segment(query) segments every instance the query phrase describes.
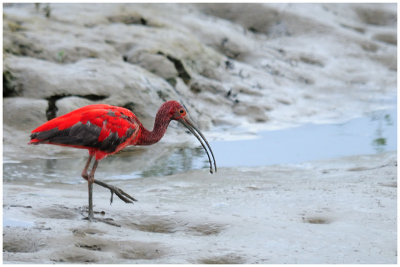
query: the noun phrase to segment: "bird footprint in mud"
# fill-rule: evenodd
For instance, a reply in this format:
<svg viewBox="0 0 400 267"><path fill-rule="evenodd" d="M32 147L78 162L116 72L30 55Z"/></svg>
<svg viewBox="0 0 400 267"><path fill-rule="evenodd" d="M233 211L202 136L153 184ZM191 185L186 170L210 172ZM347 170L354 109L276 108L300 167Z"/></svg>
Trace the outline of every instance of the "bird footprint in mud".
<svg viewBox="0 0 400 267"><path fill-rule="evenodd" d="M124 226L128 228L145 232L158 233L162 233L171 234L177 232L184 232L196 236L204 236L217 235L227 228L228 225L222 223L205 221L201 222L195 221L197 222L188 221L187 219L167 216L157 216L148 215L142 214L144 215L136 215L130 216L130 218L126 220L121 222Z"/></svg>

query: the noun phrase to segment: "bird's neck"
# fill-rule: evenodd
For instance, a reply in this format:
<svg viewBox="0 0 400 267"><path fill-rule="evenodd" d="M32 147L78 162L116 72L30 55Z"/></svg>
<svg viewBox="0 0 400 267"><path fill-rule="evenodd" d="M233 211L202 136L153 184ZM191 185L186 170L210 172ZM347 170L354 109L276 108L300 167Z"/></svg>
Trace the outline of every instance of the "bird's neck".
<svg viewBox="0 0 400 267"><path fill-rule="evenodd" d="M147 130L142 124L141 127L141 131L140 136L138 140L135 145L150 145L158 142L164 135L167 129L170 122L170 119L160 113L157 113L153 129L152 131Z"/></svg>

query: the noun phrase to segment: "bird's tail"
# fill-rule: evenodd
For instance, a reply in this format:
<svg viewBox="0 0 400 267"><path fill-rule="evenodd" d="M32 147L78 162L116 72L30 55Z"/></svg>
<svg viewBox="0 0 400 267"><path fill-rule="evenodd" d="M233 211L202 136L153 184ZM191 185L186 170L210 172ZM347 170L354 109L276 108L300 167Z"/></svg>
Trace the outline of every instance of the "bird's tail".
<svg viewBox="0 0 400 267"><path fill-rule="evenodd" d="M47 143L51 142L53 138L57 135L57 131L55 130L43 131L39 131L33 130L30 136L31 139L29 143L27 144L33 144L35 145L40 144Z"/></svg>
<svg viewBox="0 0 400 267"><path fill-rule="evenodd" d="M37 136L38 138L38 133L32 133L30 136L31 139L28 144L31 145L33 144L34 145L40 144L42 140L38 139Z"/></svg>

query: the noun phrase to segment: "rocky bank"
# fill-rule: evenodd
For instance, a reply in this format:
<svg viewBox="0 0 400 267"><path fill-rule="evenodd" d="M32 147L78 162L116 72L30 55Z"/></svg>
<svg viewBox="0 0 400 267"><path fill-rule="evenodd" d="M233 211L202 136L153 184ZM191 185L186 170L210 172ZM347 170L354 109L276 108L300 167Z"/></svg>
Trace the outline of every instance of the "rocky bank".
<svg viewBox="0 0 400 267"><path fill-rule="evenodd" d="M147 127L151 128L156 111L163 101L173 99L181 101L188 109L192 117L211 139L227 139L234 128L245 132L252 132L262 129L276 129L310 122L319 123L346 120L369 111L393 106L396 93L397 60L396 56L397 42L396 32L397 18L395 4L150 4L52 4L4 4L3 25L3 79L4 145L6 157L14 157L15 150L32 151L25 147L30 131L47 120L88 104L100 102L127 107L137 115ZM49 155L49 149L42 149L41 153ZM168 143L177 138L166 138Z"/></svg>

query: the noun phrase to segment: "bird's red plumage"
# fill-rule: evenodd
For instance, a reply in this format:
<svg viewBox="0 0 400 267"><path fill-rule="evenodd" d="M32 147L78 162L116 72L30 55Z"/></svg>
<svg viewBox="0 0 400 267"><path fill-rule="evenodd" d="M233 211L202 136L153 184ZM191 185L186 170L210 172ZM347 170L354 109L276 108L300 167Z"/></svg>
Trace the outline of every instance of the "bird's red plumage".
<svg viewBox="0 0 400 267"><path fill-rule="evenodd" d="M97 117L102 116L104 117L109 111L117 111L119 115L123 114L127 116L137 118L130 110L120 107L110 105L102 104L93 104L79 108L66 114L53 119L43 124L32 131L32 133L45 131L50 130L56 127L60 130L70 127L78 122L85 122L90 121L98 126L102 126L102 121L96 119Z"/></svg>
<svg viewBox="0 0 400 267"><path fill-rule="evenodd" d="M104 158L106 155L115 153L127 146L133 143L138 136L141 124L130 110L120 107L102 104L95 104L86 106L75 110L62 116L53 119L45 123L32 131L30 144L43 143L89 149L90 154L95 155L98 160Z"/></svg>
<svg viewBox="0 0 400 267"><path fill-rule="evenodd" d="M98 165L99 161L108 155L113 154L121 150L128 145L150 145L159 141L163 136L171 120L175 120L181 123L199 140L207 155L210 163L210 172L213 173L211 158L207 149L211 152L214 162L215 172L217 169L215 159L212 151L207 141L200 131L194 126L186 116L186 112L182 105L176 101L171 100L162 104L157 113L152 131L148 131L140 122L132 112L124 108L101 104L85 106L69 113L49 121L40 126L31 132L31 139L30 144L49 144L88 149L90 155L86 164L82 172L82 177L88 181L88 192L89 196L88 215L89 220L93 219L93 203L92 198L93 182L111 190L111 201L114 193L121 199L127 203L131 203L136 200L115 186L111 186L94 178L94 174ZM88 169L94 156L95 160L89 174Z"/></svg>

